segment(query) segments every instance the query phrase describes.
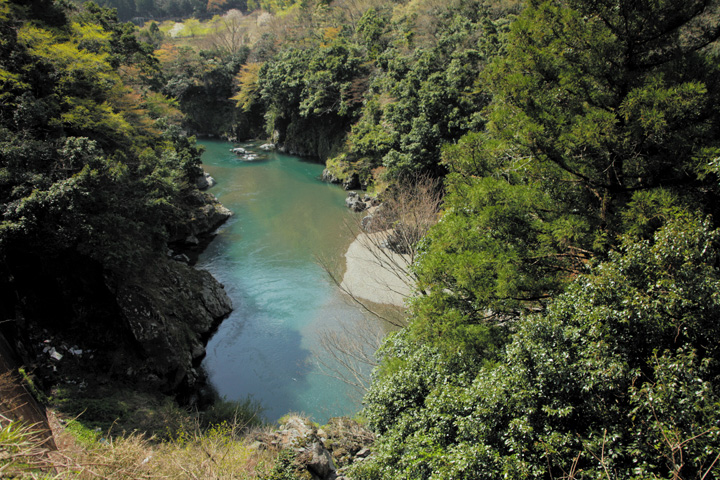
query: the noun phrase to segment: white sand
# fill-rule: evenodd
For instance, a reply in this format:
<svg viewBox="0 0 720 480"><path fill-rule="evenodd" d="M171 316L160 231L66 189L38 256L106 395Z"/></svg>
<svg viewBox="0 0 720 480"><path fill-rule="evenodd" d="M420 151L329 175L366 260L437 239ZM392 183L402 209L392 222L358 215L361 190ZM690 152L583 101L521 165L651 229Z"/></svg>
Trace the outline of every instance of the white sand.
<svg viewBox="0 0 720 480"><path fill-rule="evenodd" d="M396 254L385 248L379 248L380 239L385 237L381 231L380 233L370 234L361 233L349 247L345 255L346 259L346 268L341 287L355 297L376 303L403 306L405 298L410 295L412 283L406 273L407 256Z"/></svg>

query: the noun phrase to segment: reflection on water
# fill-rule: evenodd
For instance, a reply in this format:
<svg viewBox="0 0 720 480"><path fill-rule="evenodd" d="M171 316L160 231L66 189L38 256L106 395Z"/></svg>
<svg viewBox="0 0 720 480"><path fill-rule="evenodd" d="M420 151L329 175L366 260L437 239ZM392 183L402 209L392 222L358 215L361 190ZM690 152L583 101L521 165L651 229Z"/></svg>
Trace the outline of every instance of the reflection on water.
<svg viewBox="0 0 720 480"><path fill-rule="evenodd" d="M344 205L345 192L336 186L324 184L319 179L323 166L272 152L262 162L244 162L230 151L232 143L205 141L206 152L203 157L205 168L219 183L211 190L235 215L201 256L197 266L208 270L223 283L234 304L234 311L209 342L203 366L208 373L210 381L220 393L230 399L244 399L249 393L265 406L267 419L273 421L290 411L305 413L322 423L332 416L352 414L360 408L358 394L343 382L320 373L312 357L319 352L317 332L345 323L370 322L357 307L349 304L329 281L314 259L319 255L340 259L351 240L342 223L351 215Z"/></svg>

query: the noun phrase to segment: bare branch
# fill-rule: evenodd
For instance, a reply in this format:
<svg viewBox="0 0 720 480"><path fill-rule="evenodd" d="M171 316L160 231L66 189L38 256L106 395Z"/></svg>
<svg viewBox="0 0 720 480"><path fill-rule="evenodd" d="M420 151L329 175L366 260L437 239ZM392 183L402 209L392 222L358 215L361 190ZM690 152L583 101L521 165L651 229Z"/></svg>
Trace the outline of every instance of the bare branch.
<svg viewBox="0 0 720 480"><path fill-rule="evenodd" d="M404 308L405 299L414 292L417 279L411 268L418 255L420 241L437 221L442 198L438 180L425 176L417 176L406 180L383 194L383 202L380 206L371 208L366 217L357 216L353 222L345 224L356 239L346 253L346 267L344 271L325 259L318 258L318 262L338 288L364 311L383 321L384 323L364 321L351 325L341 322L338 330L321 332L319 341L324 355L316 354L316 362L326 374L364 391L368 385L370 371L377 364L374 355L388 329L405 327ZM391 308L384 304L395 305L395 311Z"/></svg>

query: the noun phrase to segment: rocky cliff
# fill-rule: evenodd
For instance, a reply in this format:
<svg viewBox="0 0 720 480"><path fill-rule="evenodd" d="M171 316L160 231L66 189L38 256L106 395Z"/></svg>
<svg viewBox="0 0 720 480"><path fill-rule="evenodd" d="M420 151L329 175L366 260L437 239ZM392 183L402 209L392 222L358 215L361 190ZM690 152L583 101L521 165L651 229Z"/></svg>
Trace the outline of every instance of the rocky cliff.
<svg viewBox="0 0 720 480"><path fill-rule="evenodd" d="M211 332L232 310L232 305L223 287L208 272L197 270L178 261L160 258L150 264L138 275L130 279L122 279L115 288L117 304L132 337L140 349L141 356L149 360L134 368L132 373L148 383L154 383L163 390L172 391L182 386L193 387L198 379L197 367L205 354L205 344Z"/></svg>
<svg viewBox="0 0 720 480"><path fill-rule="evenodd" d="M71 377L83 383L83 376L102 376L105 383L119 381L146 389L172 394L191 391L202 385L202 375L196 370L205 353L205 344L211 333L233 308L222 286L207 272L197 270L188 265L186 256L175 260L164 251L146 257L142 264L120 271L107 269L100 263L75 250L65 250L53 258L9 257L2 267L0 330L41 384L46 387ZM172 240L185 242L189 236L208 242L214 230L232 215L212 195L193 189L187 192L184 217L169 225ZM198 254L199 248L197 243L192 246Z"/></svg>

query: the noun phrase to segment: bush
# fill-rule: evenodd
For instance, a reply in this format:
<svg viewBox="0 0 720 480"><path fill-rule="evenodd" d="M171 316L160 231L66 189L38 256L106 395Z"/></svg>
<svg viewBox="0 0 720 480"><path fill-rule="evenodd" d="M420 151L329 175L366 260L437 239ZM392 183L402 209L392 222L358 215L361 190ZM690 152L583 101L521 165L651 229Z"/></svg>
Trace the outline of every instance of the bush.
<svg viewBox="0 0 720 480"><path fill-rule="evenodd" d="M201 425L205 428L209 428L216 425L224 424L231 425L235 434L247 430L251 428L263 426L266 422L263 413L265 409L260 402L249 395L243 400L230 401L224 397L215 401L212 406L200 415L201 421Z"/></svg>

